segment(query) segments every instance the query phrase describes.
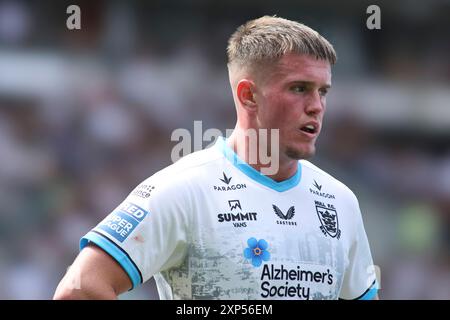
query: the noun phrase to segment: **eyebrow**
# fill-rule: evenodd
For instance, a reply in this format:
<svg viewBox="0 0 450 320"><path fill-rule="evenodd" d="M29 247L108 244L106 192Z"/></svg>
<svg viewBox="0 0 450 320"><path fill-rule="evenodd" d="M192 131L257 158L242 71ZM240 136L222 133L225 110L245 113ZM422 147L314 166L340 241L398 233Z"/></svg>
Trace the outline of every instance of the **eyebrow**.
<svg viewBox="0 0 450 320"><path fill-rule="evenodd" d="M318 83L315 82L302 80L296 80L288 82L289 85L297 84L301 84L309 86L314 86ZM328 89L331 88L331 84L326 84L322 86L320 86L320 88L324 88Z"/></svg>

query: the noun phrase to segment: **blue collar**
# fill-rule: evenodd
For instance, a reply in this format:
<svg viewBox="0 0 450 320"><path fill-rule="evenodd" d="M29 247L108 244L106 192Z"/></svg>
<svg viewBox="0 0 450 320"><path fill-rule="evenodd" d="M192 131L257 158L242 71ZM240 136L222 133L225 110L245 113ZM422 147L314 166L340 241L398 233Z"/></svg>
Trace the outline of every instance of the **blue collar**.
<svg viewBox="0 0 450 320"><path fill-rule="evenodd" d="M218 137L215 145L219 148L225 157L238 169L250 178L263 185L279 192L287 191L298 185L301 179L302 166L298 161L298 168L296 172L293 176L286 180L278 182L261 173L252 167L244 161L227 145L226 140L222 137Z"/></svg>

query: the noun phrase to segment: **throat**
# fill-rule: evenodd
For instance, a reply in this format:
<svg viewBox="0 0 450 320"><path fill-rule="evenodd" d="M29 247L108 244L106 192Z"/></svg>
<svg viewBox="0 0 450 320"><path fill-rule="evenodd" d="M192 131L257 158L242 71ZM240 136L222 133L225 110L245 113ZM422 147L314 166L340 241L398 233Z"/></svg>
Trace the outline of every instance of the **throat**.
<svg viewBox="0 0 450 320"><path fill-rule="evenodd" d="M277 182L282 182L291 178L297 173L298 167L298 161L296 160L291 160L287 163L284 163L280 162L278 172L272 175L268 175L271 179Z"/></svg>
<svg viewBox="0 0 450 320"><path fill-rule="evenodd" d="M287 156L281 153L278 144L271 144L265 143L261 145L260 141L254 141L252 145L249 140L249 137L238 130L235 130L228 140L227 145L237 156L254 169L260 173L277 182L282 182L292 177L297 173L298 167L298 160Z"/></svg>

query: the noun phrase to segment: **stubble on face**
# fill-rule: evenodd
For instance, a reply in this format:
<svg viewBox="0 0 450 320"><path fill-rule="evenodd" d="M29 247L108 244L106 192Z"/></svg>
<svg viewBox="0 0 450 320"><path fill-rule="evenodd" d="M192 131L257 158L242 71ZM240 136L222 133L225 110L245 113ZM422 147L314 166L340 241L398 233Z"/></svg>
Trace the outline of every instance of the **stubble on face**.
<svg viewBox="0 0 450 320"><path fill-rule="evenodd" d="M289 158L295 160L307 159L312 158L315 154L316 149L314 145L313 148L314 149L310 152L304 152L295 148L290 147L288 146L285 151L284 154Z"/></svg>

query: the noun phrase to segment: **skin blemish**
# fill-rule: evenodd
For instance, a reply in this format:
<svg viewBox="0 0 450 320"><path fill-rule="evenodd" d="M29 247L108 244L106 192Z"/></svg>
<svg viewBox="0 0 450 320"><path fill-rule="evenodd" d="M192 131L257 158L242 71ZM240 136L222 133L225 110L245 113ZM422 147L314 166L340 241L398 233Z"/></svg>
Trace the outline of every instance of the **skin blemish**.
<svg viewBox="0 0 450 320"><path fill-rule="evenodd" d="M145 240L142 235L136 235L138 236L134 236L133 239L134 240L139 243L144 243L145 241Z"/></svg>

